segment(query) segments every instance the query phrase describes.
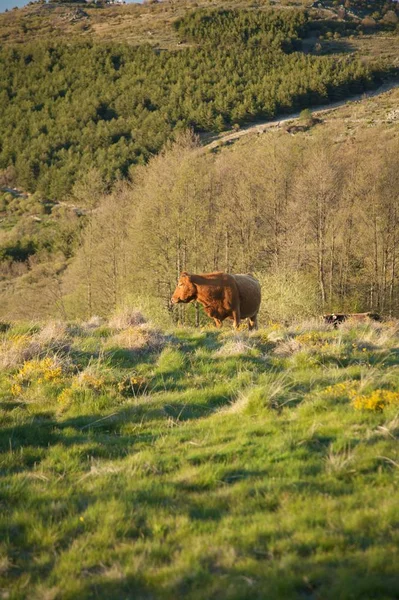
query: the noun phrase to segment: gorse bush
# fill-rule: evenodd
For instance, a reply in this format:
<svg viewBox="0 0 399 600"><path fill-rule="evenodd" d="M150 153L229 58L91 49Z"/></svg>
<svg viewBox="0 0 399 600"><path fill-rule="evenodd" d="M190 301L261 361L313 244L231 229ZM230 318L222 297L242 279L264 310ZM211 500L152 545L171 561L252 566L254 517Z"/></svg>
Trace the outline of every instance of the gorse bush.
<svg viewBox="0 0 399 600"><path fill-rule="evenodd" d="M360 410L362 409L374 411L381 411L387 407L399 407L399 392L383 389L377 389L367 394L358 394L353 391L350 392L350 396L354 407Z"/></svg>

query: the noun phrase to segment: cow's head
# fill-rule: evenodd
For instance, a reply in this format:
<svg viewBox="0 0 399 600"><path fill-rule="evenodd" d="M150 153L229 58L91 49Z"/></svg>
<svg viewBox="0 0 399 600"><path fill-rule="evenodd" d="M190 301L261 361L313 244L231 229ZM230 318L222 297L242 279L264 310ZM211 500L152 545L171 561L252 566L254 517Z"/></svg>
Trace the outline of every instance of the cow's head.
<svg viewBox="0 0 399 600"><path fill-rule="evenodd" d="M184 272L181 274L176 288L171 299L171 304L176 304L181 302L186 303L190 302L196 299L197 295L197 289L194 283L192 282L191 277L188 273Z"/></svg>

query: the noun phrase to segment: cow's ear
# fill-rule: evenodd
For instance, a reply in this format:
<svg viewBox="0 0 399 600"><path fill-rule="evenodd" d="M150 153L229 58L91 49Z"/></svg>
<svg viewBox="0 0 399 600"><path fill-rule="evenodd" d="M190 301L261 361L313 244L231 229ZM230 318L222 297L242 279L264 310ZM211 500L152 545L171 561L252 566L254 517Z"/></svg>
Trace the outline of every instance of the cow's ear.
<svg viewBox="0 0 399 600"><path fill-rule="evenodd" d="M186 278L189 280L192 278L190 276L189 273L185 272L182 272L181 275L181 277Z"/></svg>

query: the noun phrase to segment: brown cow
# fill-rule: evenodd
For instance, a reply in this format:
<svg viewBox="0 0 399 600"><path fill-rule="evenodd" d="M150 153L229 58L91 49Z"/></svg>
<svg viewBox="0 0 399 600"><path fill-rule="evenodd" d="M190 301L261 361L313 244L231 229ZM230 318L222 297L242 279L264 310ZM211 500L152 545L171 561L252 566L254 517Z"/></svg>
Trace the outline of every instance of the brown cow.
<svg viewBox="0 0 399 600"><path fill-rule="evenodd" d="M227 318L233 319L235 328L239 327L241 319L249 318L249 330L257 328L257 317L261 300L261 289L258 281L252 274L244 274L232 275L220 272L196 275L183 272L180 276L177 287L171 299L172 304L179 303L187 303L195 300L202 304L207 315L213 318L216 326L221 327L223 321Z"/></svg>

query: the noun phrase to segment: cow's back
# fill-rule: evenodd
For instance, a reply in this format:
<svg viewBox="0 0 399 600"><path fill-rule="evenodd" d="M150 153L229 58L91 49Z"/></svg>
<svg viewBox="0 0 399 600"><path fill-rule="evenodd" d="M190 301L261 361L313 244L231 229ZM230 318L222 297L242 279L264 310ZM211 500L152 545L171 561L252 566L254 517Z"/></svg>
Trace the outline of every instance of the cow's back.
<svg viewBox="0 0 399 600"><path fill-rule="evenodd" d="M233 276L236 282L239 293L240 303L240 314L241 318L248 318L258 313L261 301L261 289L259 281L251 274L238 274Z"/></svg>

